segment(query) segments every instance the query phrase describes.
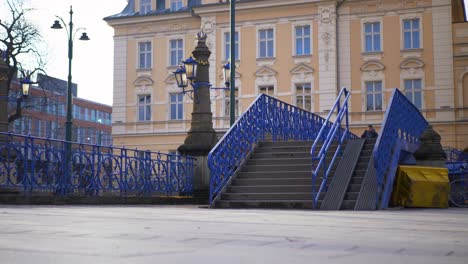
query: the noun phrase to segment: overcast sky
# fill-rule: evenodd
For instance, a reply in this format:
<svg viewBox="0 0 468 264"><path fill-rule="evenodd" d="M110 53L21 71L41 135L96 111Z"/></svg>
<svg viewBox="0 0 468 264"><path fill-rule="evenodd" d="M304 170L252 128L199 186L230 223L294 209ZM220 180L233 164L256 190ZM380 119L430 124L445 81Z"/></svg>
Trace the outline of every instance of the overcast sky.
<svg viewBox="0 0 468 264"><path fill-rule="evenodd" d="M107 16L118 13L123 10L128 1L124 0L25 0L26 6L35 8L28 15L29 20L38 25L45 42L43 47L47 52L47 61L46 72L51 76L66 80L68 75L68 46L67 35L64 29L56 30L50 28L58 15L68 24L70 6L73 5L73 18L74 28L84 27L91 41L79 41L81 30L76 36L74 42L74 54L72 62L72 81L78 84L78 97L112 105L113 77L113 29L102 19ZM0 18L7 16L5 5L0 3Z"/></svg>
<svg viewBox="0 0 468 264"><path fill-rule="evenodd" d="M74 43L74 55L72 69L72 81L78 84L78 97L87 99L111 105L113 100L113 29L103 21L104 17L121 12L127 4L127 0L25 0L27 5L36 9L29 14L31 20L39 26L45 41L44 46L47 51L48 63L46 69L49 75L55 77L66 80L68 73L68 64L67 51L68 47L67 36L64 30L54 30L50 28L54 21L56 15L61 16L68 24L70 4L74 12L73 20L75 28L85 27L91 41L79 41L80 33L76 37ZM3 0L0 0L0 19L7 15ZM465 6L468 7L468 0L465 0Z"/></svg>

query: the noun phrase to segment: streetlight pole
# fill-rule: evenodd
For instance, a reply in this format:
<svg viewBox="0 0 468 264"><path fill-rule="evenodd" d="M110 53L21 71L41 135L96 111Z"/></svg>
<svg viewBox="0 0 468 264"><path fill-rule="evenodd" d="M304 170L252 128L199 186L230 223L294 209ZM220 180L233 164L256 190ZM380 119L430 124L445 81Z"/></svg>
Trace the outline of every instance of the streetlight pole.
<svg viewBox="0 0 468 264"><path fill-rule="evenodd" d="M65 126L65 140L71 143L72 139L73 112L73 103L72 80L72 70L73 48L73 41L75 36L78 31L85 28L79 28L73 31L73 13L72 6L70 6L70 12L69 10L70 19L68 24L69 28L65 28L68 36L68 71L67 94L67 110ZM63 28L59 21L56 19L51 29L61 29ZM84 31L79 40L83 40L87 41L89 38ZM67 25L62 18L58 16L55 16L61 20L64 25Z"/></svg>
<svg viewBox="0 0 468 264"><path fill-rule="evenodd" d="M235 87L236 89L235 80L236 66L235 53L235 1L237 0L231 0L230 3L230 59L230 113L230 126L232 127L235 121Z"/></svg>
<svg viewBox="0 0 468 264"><path fill-rule="evenodd" d="M68 184L72 174L72 155L71 146L72 136L73 114L73 102L72 81L72 77L71 73L72 69L73 49L73 41L75 36L77 32L85 28L77 28L75 31L73 28L73 13L72 6L70 6L70 19L68 24L70 28L65 28L68 38L68 71L67 94L67 110L65 126L65 159L67 170L64 176L62 184L62 194L66 193ZM59 21L60 20L64 25L66 25L65 21L60 17L56 16L59 20L55 20L51 28L54 29L61 29L63 28ZM86 41L90 39L84 31L79 39Z"/></svg>

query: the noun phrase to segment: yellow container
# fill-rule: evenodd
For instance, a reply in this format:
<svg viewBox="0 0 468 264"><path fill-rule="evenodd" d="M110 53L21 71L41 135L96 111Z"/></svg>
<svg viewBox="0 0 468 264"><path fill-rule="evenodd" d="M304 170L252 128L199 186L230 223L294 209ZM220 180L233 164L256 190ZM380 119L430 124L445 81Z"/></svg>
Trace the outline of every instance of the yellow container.
<svg viewBox="0 0 468 264"><path fill-rule="evenodd" d="M399 166L397 172L397 177L395 187L392 194L391 204L396 206L415 207L438 208L448 208L448 198L450 191L448 172L447 168L428 167L416 166Z"/></svg>

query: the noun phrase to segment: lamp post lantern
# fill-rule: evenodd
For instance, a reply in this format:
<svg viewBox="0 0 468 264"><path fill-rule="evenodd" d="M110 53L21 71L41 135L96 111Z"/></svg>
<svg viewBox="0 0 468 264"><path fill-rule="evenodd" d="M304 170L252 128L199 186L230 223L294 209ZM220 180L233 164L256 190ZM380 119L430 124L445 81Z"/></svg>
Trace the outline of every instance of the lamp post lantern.
<svg viewBox="0 0 468 264"><path fill-rule="evenodd" d="M65 140L69 142L72 140L73 109L72 107L73 103L72 82L72 77L71 73L72 69L73 49L73 41L75 36L77 32L85 28L79 28L74 31L73 28L73 13L72 6L70 6L70 12L69 10L70 18L68 25L68 30L65 26L65 28L68 38L68 71L67 94L67 107L65 129ZM53 29L61 29L63 28L60 21L65 25L67 25L62 18L58 16L55 16L60 20L55 20L53 25L50 27ZM83 32L79 40L85 41L90 40L86 32Z"/></svg>

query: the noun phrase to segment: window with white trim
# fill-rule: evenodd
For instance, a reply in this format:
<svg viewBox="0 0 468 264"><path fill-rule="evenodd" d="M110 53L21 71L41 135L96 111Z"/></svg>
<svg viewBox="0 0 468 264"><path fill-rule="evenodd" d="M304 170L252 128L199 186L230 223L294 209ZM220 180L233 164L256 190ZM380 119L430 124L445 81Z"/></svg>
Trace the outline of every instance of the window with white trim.
<svg viewBox="0 0 468 264"><path fill-rule="evenodd" d="M173 120L182 120L183 118L183 96L185 96L181 93L171 93L170 96L170 119Z"/></svg>
<svg viewBox="0 0 468 264"><path fill-rule="evenodd" d="M172 39L174 40L170 40L170 65L172 66L176 66L180 64L183 58L183 40L181 39Z"/></svg>
<svg viewBox="0 0 468 264"><path fill-rule="evenodd" d="M420 35L420 20L419 18L415 18L413 19L407 19L403 20L403 33L404 45L404 49L417 49L421 47L420 40L421 42Z"/></svg>
<svg viewBox="0 0 468 264"><path fill-rule="evenodd" d="M138 121L147 121L151 120L151 95L138 95Z"/></svg>
<svg viewBox="0 0 468 264"><path fill-rule="evenodd" d="M139 42L138 45L139 62L138 63L139 69L150 69L152 66L152 46L150 41L147 41L143 42Z"/></svg>
<svg viewBox="0 0 468 264"><path fill-rule="evenodd" d="M274 56L274 34L273 29L262 29L258 31L258 42L259 48L258 57L261 58L273 58Z"/></svg>
<svg viewBox="0 0 468 264"><path fill-rule="evenodd" d="M230 43L231 45L230 36L231 38L230 32L225 32L224 35L224 60L229 60L230 56ZM237 31L235 33L235 60L239 60L239 35Z"/></svg>
<svg viewBox="0 0 468 264"><path fill-rule="evenodd" d="M183 3L182 0L171 0L170 5L170 10L172 11L176 11L182 8L183 7Z"/></svg>
<svg viewBox="0 0 468 264"><path fill-rule="evenodd" d="M383 102L382 85L382 81L367 81L366 83L365 81L366 91L366 111L378 111L383 109Z"/></svg>
<svg viewBox="0 0 468 264"><path fill-rule="evenodd" d="M312 93L311 92L311 84L309 83L305 83L303 84L296 84L296 106L307 111L311 112Z"/></svg>
<svg viewBox="0 0 468 264"><path fill-rule="evenodd" d="M422 80L420 79L406 79L408 80L404 80L405 94L406 97L418 108L422 108Z"/></svg>
<svg viewBox="0 0 468 264"><path fill-rule="evenodd" d="M310 55L311 53L311 30L310 25L305 25L301 26L296 26L295 29L295 55Z"/></svg>
<svg viewBox="0 0 468 264"><path fill-rule="evenodd" d="M274 86L260 86L259 89L259 93L261 93L271 96L275 95L274 94Z"/></svg>
<svg viewBox="0 0 468 264"><path fill-rule="evenodd" d="M143 15L149 13L151 10L151 0L140 0L140 14Z"/></svg>
<svg viewBox="0 0 468 264"><path fill-rule="evenodd" d="M371 23L365 23L364 26L364 32L365 46L364 48L365 52L376 52L381 51L381 27L380 22L373 22Z"/></svg>

